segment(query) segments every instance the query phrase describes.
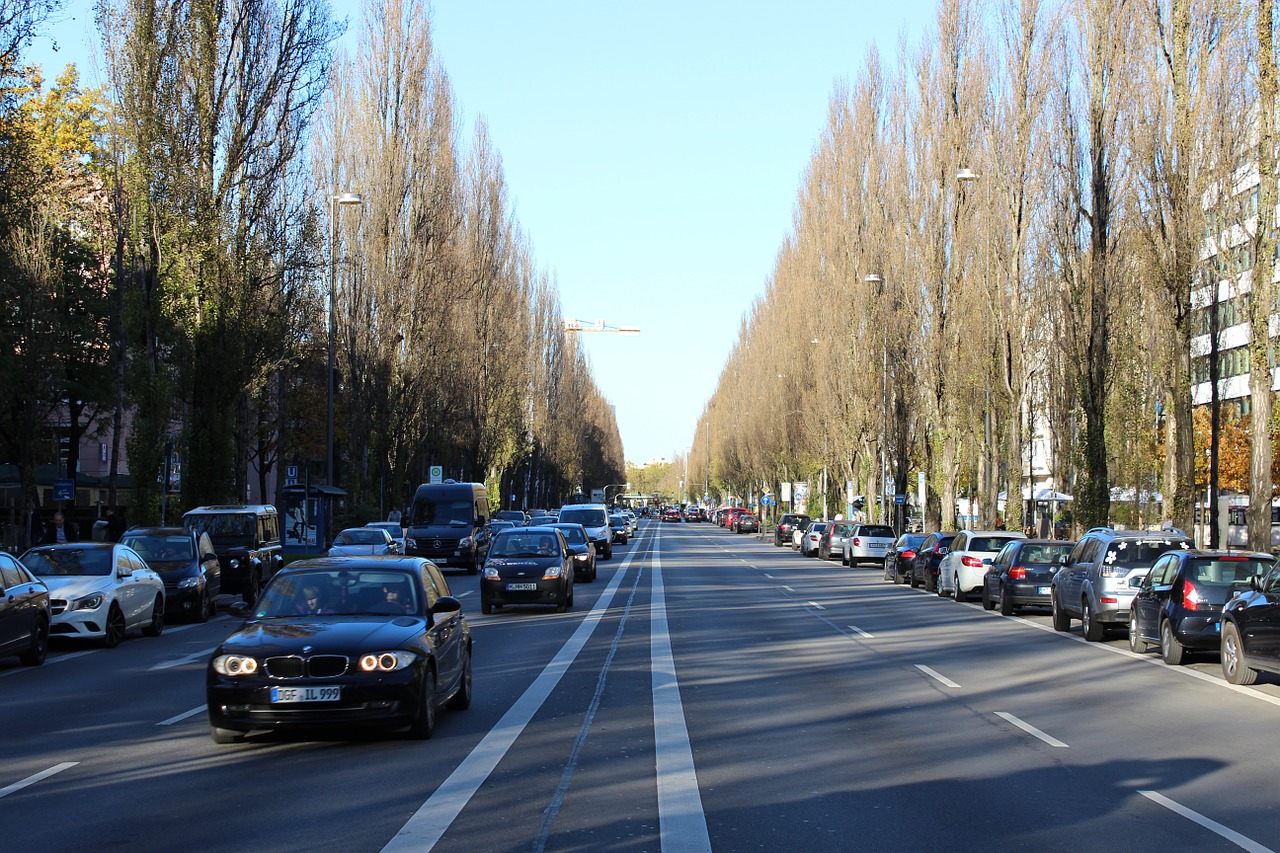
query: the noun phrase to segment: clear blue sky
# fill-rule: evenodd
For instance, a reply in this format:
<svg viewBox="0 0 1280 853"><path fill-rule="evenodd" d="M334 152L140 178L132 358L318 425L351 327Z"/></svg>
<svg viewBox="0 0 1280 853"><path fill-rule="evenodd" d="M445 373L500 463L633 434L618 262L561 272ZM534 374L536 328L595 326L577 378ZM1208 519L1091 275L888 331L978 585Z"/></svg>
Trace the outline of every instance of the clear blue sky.
<svg viewBox="0 0 1280 853"><path fill-rule="evenodd" d="M825 125L828 100L837 80L851 80L863 67L868 46L876 44L886 64L893 62L902 33L914 44L935 19L935 0L901 0L895 3L828 0L648 0L639 3L598 0L437 0L432 24L437 55L450 76L468 140L475 117L483 116L503 162L516 215L541 265L556 277L566 317L642 327L642 335L580 334L602 392L614 404L628 462L685 452L751 301L762 292L790 223L804 168ZM55 55L44 38L28 54L52 75L70 60L92 77L92 0L70 0L54 33L62 49ZM351 21L344 47L357 50L359 0L333 0L334 13Z"/></svg>

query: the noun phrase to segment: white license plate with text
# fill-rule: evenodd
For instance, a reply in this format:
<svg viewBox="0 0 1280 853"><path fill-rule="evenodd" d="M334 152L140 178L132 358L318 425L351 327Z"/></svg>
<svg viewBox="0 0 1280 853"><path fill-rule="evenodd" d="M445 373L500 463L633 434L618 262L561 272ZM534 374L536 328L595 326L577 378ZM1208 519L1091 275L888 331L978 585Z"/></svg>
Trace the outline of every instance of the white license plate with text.
<svg viewBox="0 0 1280 853"><path fill-rule="evenodd" d="M534 583L508 583L505 588L509 591L533 591L537 589L537 585Z"/></svg>
<svg viewBox="0 0 1280 853"><path fill-rule="evenodd" d="M339 701L341 697L341 687L337 686L309 687L271 687L271 704L281 703L319 702Z"/></svg>

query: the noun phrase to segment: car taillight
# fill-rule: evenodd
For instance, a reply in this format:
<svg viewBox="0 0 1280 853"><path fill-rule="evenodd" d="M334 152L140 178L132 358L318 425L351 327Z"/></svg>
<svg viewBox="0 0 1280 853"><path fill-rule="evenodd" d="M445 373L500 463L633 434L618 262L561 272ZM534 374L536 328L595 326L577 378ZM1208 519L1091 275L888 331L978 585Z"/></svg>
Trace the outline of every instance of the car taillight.
<svg viewBox="0 0 1280 853"><path fill-rule="evenodd" d="M916 552L909 550L905 550L907 551L902 552L901 559L912 559L916 556Z"/></svg>
<svg viewBox="0 0 1280 853"><path fill-rule="evenodd" d="M1182 604L1185 609L1193 611L1197 610L1202 599L1198 591L1190 581L1183 580L1183 599Z"/></svg>
<svg viewBox="0 0 1280 853"><path fill-rule="evenodd" d="M860 537L855 537L851 540L854 547L860 547Z"/></svg>
<svg viewBox="0 0 1280 853"><path fill-rule="evenodd" d="M1026 576L1026 571L1025 567L1017 566L1012 566L1008 571L1008 578L1015 580L1025 580Z"/></svg>
<svg viewBox="0 0 1280 853"><path fill-rule="evenodd" d="M975 557L966 555L967 556L962 557L961 561L963 565L974 568L980 568L983 564L981 560Z"/></svg>

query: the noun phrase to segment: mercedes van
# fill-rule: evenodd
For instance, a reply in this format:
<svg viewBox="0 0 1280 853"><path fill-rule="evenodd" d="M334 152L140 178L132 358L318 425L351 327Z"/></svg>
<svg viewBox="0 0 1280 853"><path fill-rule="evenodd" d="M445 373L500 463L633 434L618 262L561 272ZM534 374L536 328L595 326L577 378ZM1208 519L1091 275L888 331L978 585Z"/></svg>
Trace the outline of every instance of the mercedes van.
<svg viewBox="0 0 1280 853"><path fill-rule="evenodd" d="M408 512L402 518L405 528L405 548L408 555L428 558L440 568L451 567L465 568L470 575L478 571L480 555L476 540L490 516L485 486L479 483L463 483L447 480L441 483L421 484L416 491Z"/></svg>

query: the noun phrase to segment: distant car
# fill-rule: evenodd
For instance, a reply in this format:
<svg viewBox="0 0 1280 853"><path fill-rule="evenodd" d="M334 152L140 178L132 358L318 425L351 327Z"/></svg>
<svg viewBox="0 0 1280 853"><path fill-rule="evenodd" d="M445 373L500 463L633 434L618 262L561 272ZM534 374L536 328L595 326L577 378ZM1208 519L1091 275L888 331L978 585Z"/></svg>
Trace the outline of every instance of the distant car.
<svg viewBox="0 0 1280 853"><path fill-rule="evenodd" d="M1277 641L1277 627L1280 623L1280 564L1273 564L1261 577L1255 576L1249 581L1248 589L1242 590L1227 602L1221 613L1221 637L1220 654L1222 671L1226 681L1237 686L1255 683L1260 670L1280 675L1280 645Z"/></svg>
<svg viewBox="0 0 1280 853"><path fill-rule="evenodd" d="M811 523L803 533L800 542L800 552L802 556L817 556L820 540L828 525L826 521L816 521Z"/></svg>
<svg viewBox="0 0 1280 853"><path fill-rule="evenodd" d="M506 605L531 604L552 604L562 613L573 606L574 559L561 531L552 527L517 527L499 533L494 539L482 571L480 586L481 613L487 614Z"/></svg>
<svg viewBox="0 0 1280 853"><path fill-rule="evenodd" d="M831 522L824 532L819 544L818 557L823 560L840 559L843 564L847 564L848 560L845 554L845 541L852 532L856 525L852 522L841 520Z"/></svg>
<svg viewBox="0 0 1280 853"><path fill-rule="evenodd" d="M852 567L865 563L869 563L882 566L889 550L893 547L896 537L893 527L881 524L856 524L846 536L844 542L842 563Z"/></svg>
<svg viewBox="0 0 1280 853"><path fill-rule="evenodd" d="M565 539L573 558L575 580L582 580L586 582L593 582L597 576L595 547L582 524L568 524L554 523L547 525L560 530Z"/></svg>
<svg viewBox="0 0 1280 853"><path fill-rule="evenodd" d="M512 522L516 526L526 526L529 522L529 518L523 511L515 510L507 510L505 511L499 511L493 514L494 519Z"/></svg>
<svg viewBox="0 0 1280 853"><path fill-rule="evenodd" d="M1188 650L1220 650L1222 634L1220 616L1224 605L1236 594L1250 590L1250 580L1267 573L1275 561L1270 554L1215 551L1186 550L1169 552L1159 558L1138 584L1131 606L1130 647L1135 652L1145 651L1148 645L1158 645L1164 663L1175 666L1182 664Z"/></svg>
<svg viewBox="0 0 1280 853"><path fill-rule="evenodd" d="M612 558L613 548L613 541L607 508L602 504L572 504L562 507L558 515L558 523L578 523L584 527L595 545L598 559L608 560Z"/></svg>
<svg viewBox="0 0 1280 853"><path fill-rule="evenodd" d="M790 545L793 531L797 528L802 526L810 521L810 517L803 514L787 513L782 515L774 532L774 545L777 547L785 544Z"/></svg>
<svg viewBox="0 0 1280 853"><path fill-rule="evenodd" d="M738 533L751 532L758 533L760 528L759 520L753 513L740 513L735 521L735 528Z"/></svg>
<svg viewBox="0 0 1280 853"><path fill-rule="evenodd" d="M662 511L661 518L661 522L681 522L682 520L679 510L673 507L667 507Z"/></svg>
<svg viewBox="0 0 1280 853"><path fill-rule="evenodd" d="M884 579L896 584L910 581L911 565L916 555L917 550L926 538L922 534L906 533L899 537L886 556L885 560Z"/></svg>
<svg viewBox="0 0 1280 853"><path fill-rule="evenodd" d="M629 538L629 526L625 518L620 514L617 513L609 515L609 524L612 536L613 542L622 545L626 545Z"/></svg>
<svg viewBox="0 0 1280 853"><path fill-rule="evenodd" d="M51 621L50 599L47 585L34 575L17 559L5 552L0 552L0 657L16 655L25 666L38 666L46 660Z"/></svg>
<svg viewBox="0 0 1280 853"><path fill-rule="evenodd" d="M438 708L467 709L472 699L471 634L457 598L451 596L446 580L436 566L424 558L399 556L390 558L354 557L323 558L294 562L274 576L255 605L237 600L231 611L247 620L213 651L206 673L207 711L211 736L216 743L235 742L252 730L332 727L343 733L353 728L406 729L412 738L431 738Z"/></svg>
<svg viewBox="0 0 1280 853"><path fill-rule="evenodd" d="M164 629L165 589L163 581L132 548L116 543L74 543L35 547L22 554L21 563L48 586L52 618L50 635L71 638L97 639L106 647L116 647L130 630L141 629L147 636L159 636Z"/></svg>
<svg viewBox="0 0 1280 853"><path fill-rule="evenodd" d="M166 594L166 618L184 617L199 622L205 622L216 613L216 601L222 591L220 563L208 534L181 527L134 527L122 534L120 543L131 548L146 561L148 567L157 572L164 583Z"/></svg>
<svg viewBox="0 0 1280 853"><path fill-rule="evenodd" d="M1008 541L1027 538L1023 533L1012 531L988 531L966 530L958 534L940 563L937 592L941 596L951 595L959 602L965 602L970 593L980 591L983 587L985 575L994 558Z"/></svg>
<svg viewBox="0 0 1280 853"><path fill-rule="evenodd" d="M400 554L405 553L404 534L405 529L399 522L383 521L377 522L369 522L365 527L385 529L396 543Z"/></svg>
<svg viewBox="0 0 1280 853"><path fill-rule="evenodd" d="M337 534L327 555L331 557L350 556L379 556L398 555L399 549L387 530L380 528L360 527L346 529Z"/></svg>
<svg viewBox="0 0 1280 853"><path fill-rule="evenodd" d="M939 567L957 533L953 532L934 532L927 535L916 554L912 564L910 583L913 588L922 586L926 591L937 591Z"/></svg>
<svg viewBox="0 0 1280 853"><path fill-rule="evenodd" d="M992 610L998 607L1003 615L1012 615L1024 607L1051 607L1051 590L1052 578L1074 546L1073 542L1022 539L1007 542L989 565L984 576L982 602L985 609Z"/></svg>

